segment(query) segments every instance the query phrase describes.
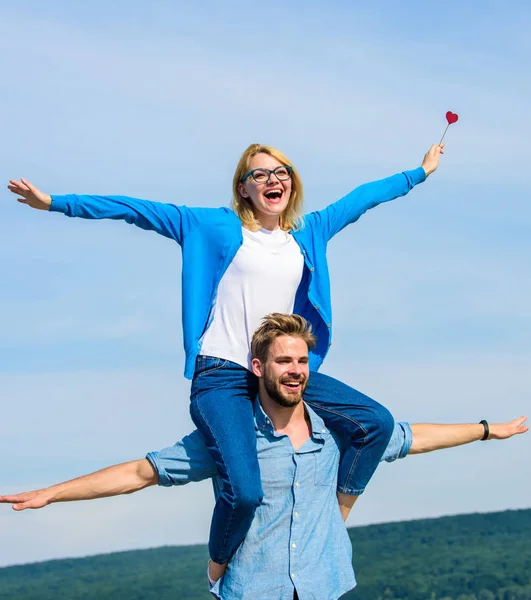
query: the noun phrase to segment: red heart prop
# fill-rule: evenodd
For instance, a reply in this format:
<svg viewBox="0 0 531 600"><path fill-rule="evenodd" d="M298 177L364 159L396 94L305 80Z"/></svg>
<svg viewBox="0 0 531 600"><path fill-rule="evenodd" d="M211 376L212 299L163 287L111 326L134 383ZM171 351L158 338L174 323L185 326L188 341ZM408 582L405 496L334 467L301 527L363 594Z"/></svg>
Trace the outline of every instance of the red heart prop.
<svg viewBox="0 0 531 600"><path fill-rule="evenodd" d="M449 111L446 114L446 118L448 122L448 124L452 124L458 121L458 115Z"/></svg>

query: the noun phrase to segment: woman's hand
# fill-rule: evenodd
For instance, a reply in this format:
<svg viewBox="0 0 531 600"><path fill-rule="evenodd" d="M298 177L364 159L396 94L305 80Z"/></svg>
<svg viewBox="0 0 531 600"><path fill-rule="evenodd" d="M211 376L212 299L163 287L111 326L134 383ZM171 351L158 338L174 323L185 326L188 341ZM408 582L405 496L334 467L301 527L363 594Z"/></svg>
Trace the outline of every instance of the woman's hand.
<svg viewBox="0 0 531 600"><path fill-rule="evenodd" d="M445 144L444 143L440 145L433 144L426 154L421 165L425 171L427 177L436 170L439 164L440 155L444 153L443 147L444 148Z"/></svg>
<svg viewBox="0 0 531 600"><path fill-rule="evenodd" d="M18 202L39 210L49 210L52 200L51 196L42 192L22 177L20 181L10 180L9 185L7 186L10 191L17 195L22 196L21 198L17 198Z"/></svg>

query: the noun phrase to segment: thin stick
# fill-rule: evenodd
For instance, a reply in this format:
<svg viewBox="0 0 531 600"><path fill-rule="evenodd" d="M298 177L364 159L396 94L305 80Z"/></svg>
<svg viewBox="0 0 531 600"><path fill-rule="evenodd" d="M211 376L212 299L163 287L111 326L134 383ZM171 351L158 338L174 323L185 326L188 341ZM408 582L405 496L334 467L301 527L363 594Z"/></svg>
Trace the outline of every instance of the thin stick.
<svg viewBox="0 0 531 600"><path fill-rule="evenodd" d="M448 124L439 143L439 147L440 146L442 142L449 127L450 123L448 123Z"/></svg>

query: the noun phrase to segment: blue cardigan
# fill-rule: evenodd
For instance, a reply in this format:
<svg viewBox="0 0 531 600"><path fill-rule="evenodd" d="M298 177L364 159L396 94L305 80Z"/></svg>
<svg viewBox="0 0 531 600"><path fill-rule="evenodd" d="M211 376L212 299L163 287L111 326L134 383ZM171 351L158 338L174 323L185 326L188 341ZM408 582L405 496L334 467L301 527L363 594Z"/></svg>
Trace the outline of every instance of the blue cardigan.
<svg viewBox="0 0 531 600"><path fill-rule="evenodd" d="M228 208L192 208L119 196L70 195L59 196L53 195L50 210L63 213L67 216L91 219L120 219L146 230L152 230L176 241L182 247L182 315L185 356L185 378L193 378L196 357L200 352L200 341L207 327L220 280L242 244L242 225L237 215ZM316 349L310 354L310 368L315 371L321 366L331 344L332 313L329 275L326 254L328 241L346 226L356 221L363 213L379 204L407 194L416 185L426 179L424 168L420 167L381 180L362 185L325 209L307 214L303 217L303 226L292 233L304 257L305 266L303 276L296 295L294 313L301 315L311 323L318 340Z"/></svg>

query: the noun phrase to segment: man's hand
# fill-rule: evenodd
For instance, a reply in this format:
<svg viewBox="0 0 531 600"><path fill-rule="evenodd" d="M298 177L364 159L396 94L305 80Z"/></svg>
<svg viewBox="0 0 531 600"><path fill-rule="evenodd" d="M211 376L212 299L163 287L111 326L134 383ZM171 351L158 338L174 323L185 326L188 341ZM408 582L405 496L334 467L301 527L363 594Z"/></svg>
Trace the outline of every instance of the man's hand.
<svg viewBox="0 0 531 600"><path fill-rule="evenodd" d="M498 440L507 439L515 435L524 433L530 430L528 426L524 424L527 418L526 416L523 416L508 422L499 424L489 424L489 440L494 439Z"/></svg>
<svg viewBox="0 0 531 600"><path fill-rule="evenodd" d="M42 192L28 181L23 178L21 178L20 182L15 180L10 180L9 185L7 186L10 191L17 195L22 196L21 198L17 198L18 202L25 204L33 208L41 210L49 210L52 200L51 196Z"/></svg>
<svg viewBox="0 0 531 600"><path fill-rule="evenodd" d="M51 503L51 497L46 488L44 489L7 496L0 496L0 503L12 504L12 508L17 511L20 511L26 509L36 509L44 507Z"/></svg>
<svg viewBox="0 0 531 600"><path fill-rule="evenodd" d="M444 143L440 145L433 144L426 154L421 165L425 171L427 176L434 172L438 167L439 163L440 155L444 153L443 147L444 148L445 144Z"/></svg>

